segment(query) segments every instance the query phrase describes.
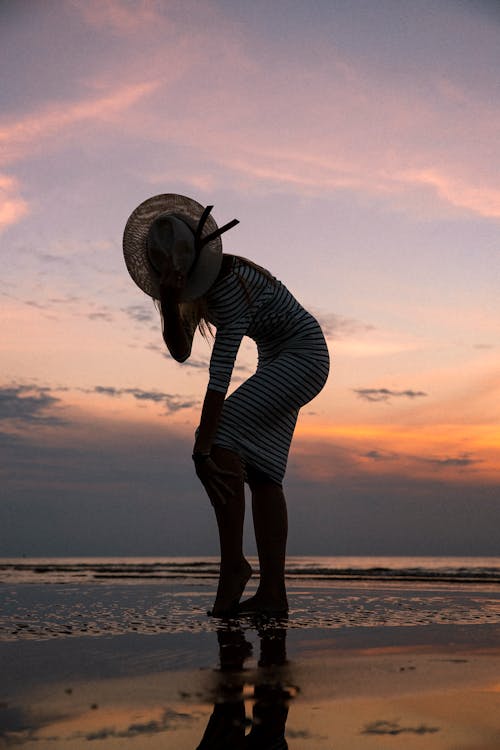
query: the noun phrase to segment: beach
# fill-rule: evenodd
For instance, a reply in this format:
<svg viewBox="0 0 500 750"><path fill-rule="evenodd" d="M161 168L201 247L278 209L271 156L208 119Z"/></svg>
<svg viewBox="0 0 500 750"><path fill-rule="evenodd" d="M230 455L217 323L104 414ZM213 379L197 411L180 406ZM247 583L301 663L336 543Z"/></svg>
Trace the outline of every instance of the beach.
<svg viewBox="0 0 500 750"><path fill-rule="evenodd" d="M291 609L288 620L215 620L205 615L216 587L214 562L199 566L183 561L178 569L170 562L161 568L145 562L140 569L131 563L108 563L10 562L2 567L2 608L0 616L0 744L30 749L93 748L199 748L277 747L326 749L423 748L434 750L497 750L500 744L500 592L493 565L458 566L436 569L395 565L392 571L368 565L361 571L348 566L305 564L287 580ZM188 575L187 564L200 573Z"/></svg>

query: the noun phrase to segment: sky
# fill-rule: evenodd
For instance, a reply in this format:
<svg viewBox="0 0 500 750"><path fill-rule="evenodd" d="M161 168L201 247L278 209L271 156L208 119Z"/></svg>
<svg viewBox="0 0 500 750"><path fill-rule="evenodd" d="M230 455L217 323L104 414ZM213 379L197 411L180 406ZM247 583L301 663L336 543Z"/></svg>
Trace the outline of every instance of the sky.
<svg viewBox="0 0 500 750"><path fill-rule="evenodd" d="M488 0L274 0L135 0L7 0L0 5L0 301L2 312L0 403L0 556L157 555L217 555L218 543L212 509L194 475L190 455L207 379L210 346L198 336L188 363L174 363L163 345L157 311L126 273L121 244L124 223L137 204L157 193L178 192L210 205L219 225L238 217L240 225L224 236L224 250L251 258L279 277L323 325L332 357L332 371L324 391L301 411L284 484L289 506L289 553L327 555L499 555L500 497L500 177L498 149L500 138L500 8ZM257 359L252 341L243 341L230 391L251 373ZM254 552L250 510L246 520L246 550Z"/></svg>

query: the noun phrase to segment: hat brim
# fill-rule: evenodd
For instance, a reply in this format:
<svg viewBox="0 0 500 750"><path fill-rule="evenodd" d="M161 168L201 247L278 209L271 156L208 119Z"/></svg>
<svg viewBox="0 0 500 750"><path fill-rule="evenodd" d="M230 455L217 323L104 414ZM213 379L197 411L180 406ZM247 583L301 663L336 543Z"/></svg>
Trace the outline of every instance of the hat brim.
<svg viewBox="0 0 500 750"><path fill-rule="evenodd" d="M145 200L131 214L126 224L123 237L123 249L125 262L129 273L136 284L147 294L156 299L160 299L159 278L149 262L147 255L147 238L149 229L153 221L162 214L171 213L185 218L192 227L193 222L197 225L205 207L191 198L178 194L160 194ZM194 269L189 275L181 297L181 301L189 301L203 296L216 280L222 263L222 243L220 235L203 246ZM210 213L203 228L202 238L217 230L217 224Z"/></svg>

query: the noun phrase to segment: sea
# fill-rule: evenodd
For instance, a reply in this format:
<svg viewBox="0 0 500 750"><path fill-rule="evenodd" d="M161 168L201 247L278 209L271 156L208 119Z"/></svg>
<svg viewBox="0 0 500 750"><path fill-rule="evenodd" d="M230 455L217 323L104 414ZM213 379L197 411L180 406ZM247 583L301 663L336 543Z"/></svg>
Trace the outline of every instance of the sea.
<svg viewBox="0 0 500 750"><path fill-rule="evenodd" d="M218 627L217 621L206 615L215 597L218 574L218 559L210 557L104 558L18 558L0 559L0 641L141 633L145 634L211 631ZM290 556L287 560L287 587L290 605L287 628L325 628L330 629L438 624L500 624L500 557L346 557ZM257 574L249 584L247 594L253 594L258 578ZM258 561L250 558L251 566L258 572Z"/></svg>

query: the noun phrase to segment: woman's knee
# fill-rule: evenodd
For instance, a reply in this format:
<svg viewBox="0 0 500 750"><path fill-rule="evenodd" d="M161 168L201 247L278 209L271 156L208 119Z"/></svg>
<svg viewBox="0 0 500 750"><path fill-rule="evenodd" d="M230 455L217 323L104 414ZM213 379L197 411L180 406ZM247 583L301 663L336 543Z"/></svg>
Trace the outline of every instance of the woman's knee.
<svg viewBox="0 0 500 750"><path fill-rule="evenodd" d="M215 463L221 468L228 471L232 471L236 475L237 479L243 481L244 473L242 460L238 453L232 450L215 445L211 449L211 456Z"/></svg>
<svg viewBox="0 0 500 750"><path fill-rule="evenodd" d="M259 478L249 477L247 480L251 491L253 502L261 500L267 502L271 502L278 499L281 501L284 497L283 486L282 484L268 478L258 477Z"/></svg>

